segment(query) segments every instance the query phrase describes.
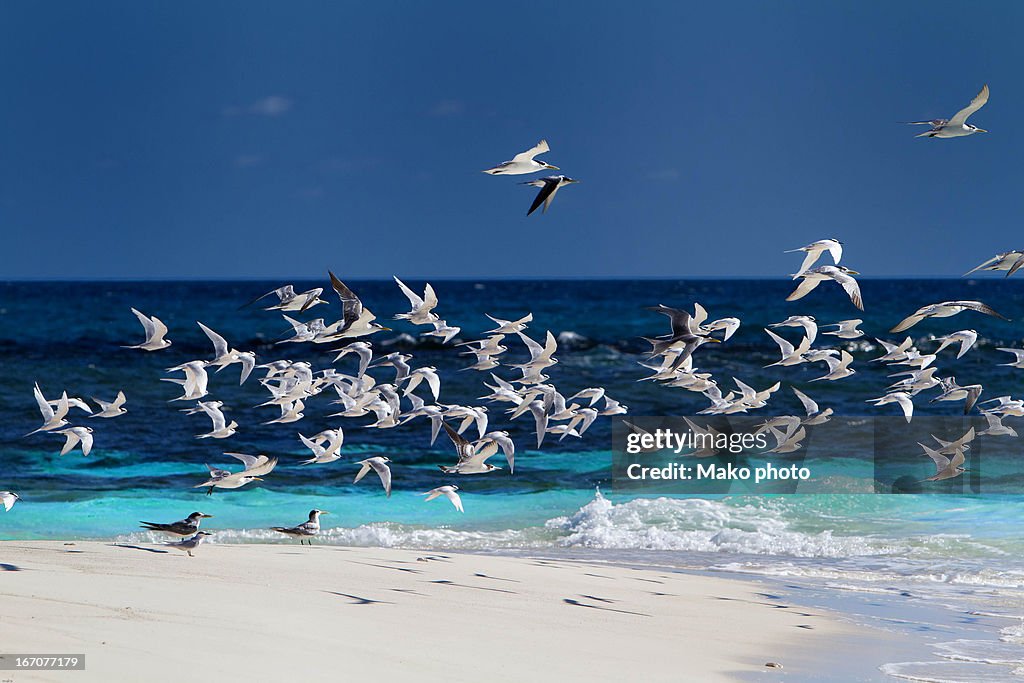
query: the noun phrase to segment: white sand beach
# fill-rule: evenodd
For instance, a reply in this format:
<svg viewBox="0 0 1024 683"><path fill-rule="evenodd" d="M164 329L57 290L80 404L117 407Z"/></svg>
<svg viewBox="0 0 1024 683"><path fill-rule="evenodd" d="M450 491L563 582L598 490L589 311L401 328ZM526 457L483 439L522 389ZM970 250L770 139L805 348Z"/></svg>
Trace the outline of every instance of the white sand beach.
<svg viewBox="0 0 1024 683"><path fill-rule="evenodd" d="M706 576L567 561L406 550L287 545L203 545L193 557L155 545L126 546L100 542L0 542L0 611L4 653L85 653L85 671L2 671L0 679L12 681L217 681L320 680L431 681L720 681L757 676L760 681L808 673L841 641L857 636L858 629L823 611L796 607L763 592L758 583ZM784 670L765 668L767 662L782 662Z"/></svg>

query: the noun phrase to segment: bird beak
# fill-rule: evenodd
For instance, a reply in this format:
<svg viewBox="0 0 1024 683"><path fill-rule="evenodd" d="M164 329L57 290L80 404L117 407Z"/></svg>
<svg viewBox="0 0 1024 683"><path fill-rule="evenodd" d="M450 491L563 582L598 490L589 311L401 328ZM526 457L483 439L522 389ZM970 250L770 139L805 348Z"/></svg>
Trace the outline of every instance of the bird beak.
<svg viewBox="0 0 1024 683"><path fill-rule="evenodd" d="M716 338L710 337L708 337L708 341L717 343L721 343L723 341L721 340Z"/></svg>
<svg viewBox="0 0 1024 683"><path fill-rule="evenodd" d="M990 132L985 129L978 128L977 127L976 132L981 132L985 133Z"/></svg>
<svg viewBox="0 0 1024 683"><path fill-rule="evenodd" d="M320 514L332 514L328 511L320 511Z"/></svg>
<svg viewBox="0 0 1024 683"><path fill-rule="evenodd" d="M559 167L553 165L547 164L545 164L545 168L553 170L560 170Z"/></svg>
<svg viewBox="0 0 1024 683"><path fill-rule="evenodd" d="M263 478L259 477L252 477L253 480L262 481L263 481Z"/></svg>
<svg viewBox="0 0 1024 683"><path fill-rule="evenodd" d="M206 514L202 514L201 517L202 518L211 518L214 516Z"/></svg>
<svg viewBox="0 0 1024 683"><path fill-rule="evenodd" d="M393 331L392 328L391 328L383 326L381 328L382 331Z"/></svg>
<svg viewBox="0 0 1024 683"><path fill-rule="evenodd" d="M861 272L857 271L851 269L851 270L848 271L848 274L855 275L859 275L860 273Z"/></svg>

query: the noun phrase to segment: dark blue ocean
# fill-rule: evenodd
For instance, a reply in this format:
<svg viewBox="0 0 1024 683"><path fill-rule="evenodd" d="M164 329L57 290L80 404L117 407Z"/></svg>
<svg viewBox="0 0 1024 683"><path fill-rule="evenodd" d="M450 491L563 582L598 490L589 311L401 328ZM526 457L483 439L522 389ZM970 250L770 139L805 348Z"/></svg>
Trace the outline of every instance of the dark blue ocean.
<svg viewBox="0 0 1024 683"><path fill-rule="evenodd" d="M211 376L209 398L223 400L240 429L230 440L194 439L210 425L206 416L182 414L177 385L159 381L166 369L192 359L211 359L212 347L195 323L201 321L226 337L233 348L255 351L260 360L309 360L315 369L354 370L354 355L332 364L336 345L274 344L289 329L278 313L238 306L282 282L212 282L24 282L0 284L0 488L17 491L24 500L0 518L1 538L93 538L140 542L160 540L136 528L138 520L174 521L197 509L210 514L216 542L281 540L267 526L299 523L312 506L331 511L321 542L357 545L410 546L486 551L591 552L601 557L799 578L837 589L897 591L959 609L1024 616L1024 497L1011 476L980 495L724 495L700 497L617 494L610 477L611 419L601 417L581 440L549 438L538 452L529 415L509 423L502 403L488 407L492 428L508 429L517 443L516 472L459 478L466 514L459 514L443 500L425 503L419 493L451 481L436 465L454 463L454 452L444 435L429 447L429 421L417 420L397 429L364 429L372 418L331 419L333 390L308 401L302 422L261 426L278 414L274 407L255 408L268 395L253 378L239 388L237 365ZM586 387L602 386L635 415L691 415L708 405L702 395L637 381L648 372L636 364L649 346L638 338L668 332L667 318L643 309L659 303L689 309L699 301L714 319L733 315L744 321L732 340L699 348L694 364L716 377L725 390L735 376L757 389L784 382L763 415L798 413L800 407L787 385L795 385L841 416L897 415L894 405L873 408L864 400L883 394L893 369L866 362L880 353L872 339L901 340L886 331L920 306L948 299L982 299L1014 322L969 313L919 324L908 332L924 353L936 347L930 337L970 327L979 331L979 345L958 361L950 348L939 357L940 375L986 385L982 399L1021 392L1024 371L996 366L1013 360L998 346L1021 346L1024 322L1024 281L987 278L975 280L862 280L866 314L855 310L839 289L825 283L802 301L787 303L789 280L434 281L441 317L462 328L461 340L475 339L492 325L484 313L511 320L533 312L530 336L575 331L578 343L560 348L550 379L566 396ZM479 405L486 373L459 371L469 363L450 347L395 338L423 330L390 317L409 308L393 281L348 282L382 322L396 329L371 338L378 352L401 350L415 354L411 366L436 366L442 375L441 402ZM821 323L861 317L867 338L840 345L854 353L857 374L841 381L809 383L825 365L763 368L778 358L777 348L761 328L795 314L811 314ZM64 438L50 433L22 437L40 424L31 386L37 380L48 398L68 395L110 399L123 388L129 413L111 420L75 420L96 430L93 454L58 456ZM208 497L194 486L206 480L206 464L237 469L224 450L279 456L280 464L266 481ZM309 455L298 439L338 425L346 431L342 461L303 468L298 462ZM120 348L143 339L131 306L164 320L174 346L154 354ZM394 494L387 500L373 476L354 485L355 461L377 453L393 460ZM1024 632L1018 619L989 623L990 645L1020 653ZM958 415L962 403L928 404L934 389L917 400L918 415ZM340 310L325 278L296 288L324 287L332 302L300 316L338 318ZM986 462L987 471L1018 472L1024 465L1008 448L1006 457ZM831 473L866 476L855 452ZM503 362L522 361L526 350L513 338ZM381 383L394 379L391 367L370 371ZM931 463L922 456L920 478L931 475ZM1007 424L1024 428L1024 418L1008 418ZM837 341L819 333L818 347ZM996 656L974 650L969 660ZM798 329L779 332L796 341ZM424 283L405 280L415 291Z"/></svg>

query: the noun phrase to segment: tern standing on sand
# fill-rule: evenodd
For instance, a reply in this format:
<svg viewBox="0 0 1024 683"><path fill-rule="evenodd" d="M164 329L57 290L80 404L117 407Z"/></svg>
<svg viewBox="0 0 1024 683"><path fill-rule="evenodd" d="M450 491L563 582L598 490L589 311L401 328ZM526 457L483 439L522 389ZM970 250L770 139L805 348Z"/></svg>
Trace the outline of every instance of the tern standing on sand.
<svg viewBox="0 0 1024 683"><path fill-rule="evenodd" d="M320 515L330 513L318 509L314 509L309 512L308 521L294 527L271 527L272 530L300 539L300 545L304 541L310 545L312 544L310 538L319 534L320 528Z"/></svg>
<svg viewBox="0 0 1024 683"><path fill-rule="evenodd" d="M186 552L190 557L194 557L192 551L198 548L198 547L206 537L212 535L209 531L199 531L194 535L181 541L173 542L166 542L165 545L179 549Z"/></svg>

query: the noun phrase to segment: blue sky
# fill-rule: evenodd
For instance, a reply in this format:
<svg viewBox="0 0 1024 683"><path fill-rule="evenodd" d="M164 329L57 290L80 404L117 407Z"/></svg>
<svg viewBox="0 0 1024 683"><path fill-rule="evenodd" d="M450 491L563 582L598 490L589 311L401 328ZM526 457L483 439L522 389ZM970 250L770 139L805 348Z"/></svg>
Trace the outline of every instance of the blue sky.
<svg viewBox="0 0 1024 683"><path fill-rule="evenodd" d="M1022 3L884 2L491 3L9 2L0 6L0 227L0 278L243 277L319 277L329 267L343 277L782 276L800 262L779 252L827 236L844 240L847 264L869 275L958 275L996 252L1021 247L1023 128L1015 118L1024 109ZM562 191L548 213L525 217L535 189L478 172L534 144L543 136L553 148L544 158L581 182ZM927 140L899 121L948 116L966 104L987 81L992 99L971 121L993 132L963 139Z"/></svg>

